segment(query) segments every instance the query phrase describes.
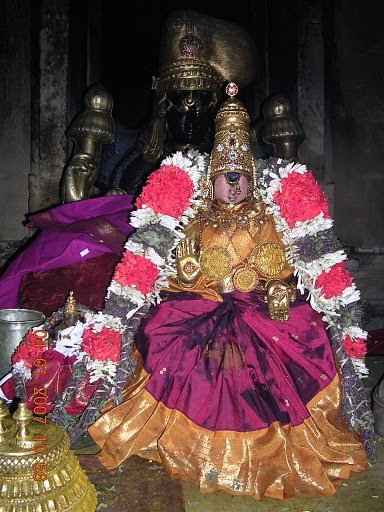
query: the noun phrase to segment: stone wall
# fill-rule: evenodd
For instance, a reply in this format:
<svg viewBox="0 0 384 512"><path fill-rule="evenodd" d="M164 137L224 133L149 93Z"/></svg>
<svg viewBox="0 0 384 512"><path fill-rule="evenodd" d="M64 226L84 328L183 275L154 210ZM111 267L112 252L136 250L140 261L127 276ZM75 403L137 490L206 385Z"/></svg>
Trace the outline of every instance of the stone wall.
<svg viewBox="0 0 384 512"><path fill-rule="evenodd" d="M335 228L340 239L352 248L351 258L355 263L356 269L354 274L366 305L367 325L373 328L383 327L384 321L384 176L383 160L384 126L384 41L383 31L384 15L379 2L361 2L342 0L334 2L333 21L333 44L329 50L329 61L326 75L330 81L328 94L333 95L330 112L331 144L330 153L333 171L335 194Z"/></svg>

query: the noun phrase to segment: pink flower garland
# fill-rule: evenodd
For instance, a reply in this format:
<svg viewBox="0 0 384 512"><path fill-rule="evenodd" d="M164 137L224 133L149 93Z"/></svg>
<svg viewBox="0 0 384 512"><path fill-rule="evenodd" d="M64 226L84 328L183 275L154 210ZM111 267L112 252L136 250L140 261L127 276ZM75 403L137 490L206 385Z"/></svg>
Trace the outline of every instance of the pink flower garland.
<svg viewBox="0 0 384 512"><path fill-rule="evenodd" d="M346 336L342 341L342 345L345 351L348 356L357 359L361 359L365 357L367 350L366 344L364 339L360 338L356 338L352 339L350 336Z"/></svg>
<svg viewBox="0 0 384 512"><path fill-rule="evenodd" d="M347 271L343 262L335 264L327 271L323 271L317 278L315 282L315 288L319 288L321 291L320 293L327 299L341 294L345 288L349 287L353 283L353 279Z"/></svg>
<svg viewBox="0 0 384 512"><path fill-rule="evenodd" d="M84 331L82 335L83 340L81 346L82 350L88 354L93 360L105 361L109 360L115 362L119 360L121 344L121 335L117 332L104 326L102 328L100 332L93 332L92 329L93 325L92 325Z"/></svg>
<svg viewBox="0 0 384 512"><path fill-rule="evenodd" d="M273 196L275 203L279 206L281 214L290 228L294 227L296 222L310 220L323 212L325 218L329 218L327 202L324 192L321 190L313 176L310 172L303 173L291 172L288 176L281 179L281 189L276 191Z"/></svg>
<svg viewBox="0 0 384 512"><path fill-rule="evenodd" d="M316 232L329 229L329 216L326 196L317 183L311 172L300 164L288 164L285 168L279 166L281 162L277 162L277 169L272 162L271 172L266 169L265 176L272 177L270 192L266 183L265 198L276 215L280 214L288 229L287 234L288 244L295 246L296 241L305 236L316 236ZM355 301L358 294L355 287L353 278L346 269L344 261L340 261L340 251L335 251L334 254L320 255L318 259L313 259L303 273L303 282L312 294L312 298L319 311L325 305L324 300L329 300L336 314L339 307ZM364 333L358 326L352 326L352 332L344 331L340 340L347 356L353 359L362 359L366 352ZM300 262L302 268L306 263ZM276 204L279 209L273 209ZM330 262L334 263L329 267ZM321 256L325 256L324 261Z"/></svg>
<svg viewBox="0 0 384 512"><path fill-rule="evenodd" d="M156 213L170 216L176 219L180 217L190 204L190 198L192 197L194 190L193 182L186 172L179 168L173 165L162 165L159 169L153 172L150 176L148 180L136 202L136 207L140 208L144 206L150 207Z"/></svg>
<svg viewBox="0 0 384 512"><path fill-rule="evenodd" d="M145 257L138 255L126 250L120 263L116 266L113 280L122 286L126 286L130 287L134 286L144 295L150 292L153 288L154 283L159 274L159 271L155 264Z"/></svg>
<svg viewBox="0 0 384 512"><path fill-rule="evenodd" d="M42 353L47 349L43 346L38 346L38 339L34 336L32 331L28 331L28 332L14 352L11 358L11 361L13 365L19 362L21 362L25 368L32 368L33 364L36 359L41 357Z"/></svg>

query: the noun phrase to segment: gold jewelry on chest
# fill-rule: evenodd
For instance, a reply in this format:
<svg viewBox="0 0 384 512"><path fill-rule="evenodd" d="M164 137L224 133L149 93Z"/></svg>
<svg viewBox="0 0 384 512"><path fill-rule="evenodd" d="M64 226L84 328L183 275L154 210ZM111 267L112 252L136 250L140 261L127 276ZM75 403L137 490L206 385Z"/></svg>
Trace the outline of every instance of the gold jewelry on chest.
<svg viewBox="0 0 384 512"><path fill-rule="evenodd" d="M241 266L235 271L233 282L234 287L241 291L250 291L256 287L258 282L258 273L249 266L249 261L254 254L255 248L259 246L259 237L264 221L265 223L264 208L257 207L237 211L230 208L217 210L212 207L201 210L199 218L200 226L200 246L201 250L200 261L200 268L202 273L206 278L217 281L225 280L232 272L234 266ZM213 231L214 236L223 239L224 246L216 244L204 249L203 232L209 225ZM237 245L242 240L249 243L252 248L249 255L240 254Z"/></svg>
<svg viewBox="0 0 384 512"><path fill-rule="evenodd" d="M207 278L211 280L221 280L227 277L230 273L232 269L232 259L230 253L226 248L218 246L213 246L202 251L200 257L199 263L202 274Z"/></svg>

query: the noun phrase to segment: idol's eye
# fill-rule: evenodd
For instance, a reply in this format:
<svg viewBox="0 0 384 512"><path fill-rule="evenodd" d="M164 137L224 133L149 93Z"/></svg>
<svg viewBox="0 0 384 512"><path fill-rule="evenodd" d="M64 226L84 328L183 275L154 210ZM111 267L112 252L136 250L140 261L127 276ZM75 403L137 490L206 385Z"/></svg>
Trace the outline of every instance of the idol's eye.
<svg viewBox="0 0 384 512"><path fill-rule="evenodd" d="M236 172L227 172L225 175L226 180L228 184L233 184L238 182L240 178L240 173Z"/></svg>

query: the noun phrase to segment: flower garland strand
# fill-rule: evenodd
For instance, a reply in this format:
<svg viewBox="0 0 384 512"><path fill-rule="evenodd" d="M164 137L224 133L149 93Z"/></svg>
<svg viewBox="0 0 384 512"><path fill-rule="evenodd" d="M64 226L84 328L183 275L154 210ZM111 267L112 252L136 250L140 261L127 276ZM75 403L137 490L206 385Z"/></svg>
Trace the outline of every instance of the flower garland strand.
<svg viewBox="0 0 384 512"><path fill-rule="evenodd" d="M361 312L357 303L360 296L352 277L345 267L346 254L341 250L332 229L333 222L329 215L326 197L310 171L302 164L271 158L264 167L260 181L260 193L275 221L278 230L282 232L282 237L287 249L287 257L294 269L298 282L298 287L303 294L306 289L312 308L321 313L330 330L332 343L343 378L344 394L344 412L349 426L355 430L360 429L367 453L372 460L376 457L373 442L373 417L360 379L367 376L368 372L363 359L367 351L365 341L368 334L360 328Z"/></svg>

